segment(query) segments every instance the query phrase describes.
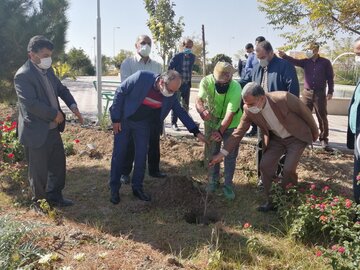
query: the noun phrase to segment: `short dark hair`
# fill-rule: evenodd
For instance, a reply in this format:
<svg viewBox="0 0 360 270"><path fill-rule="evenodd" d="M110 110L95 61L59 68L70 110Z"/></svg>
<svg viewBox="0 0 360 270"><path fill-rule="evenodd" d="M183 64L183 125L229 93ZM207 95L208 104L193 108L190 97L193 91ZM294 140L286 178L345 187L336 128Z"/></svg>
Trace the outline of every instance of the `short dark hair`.
<svg viewBox="0 0 360 270"><path fill-rule="evenodd" d="M266 40L265 37L261 36L258 36L255 40L255 42L259 42L258 43Z"/></svg>
<svg viewBox="0 0 360 270"><path fill-rule="evenodd" d="M246 43L245 49L253 49L253 47L254 49L253 44L249 43L247 45Z"/></svg>
<svg viewBox="0 0 360 270"><path fill-rule="evenodd" d="M262 48L268 53L273 52L273 50L272 46L270 42L266 40L260 42L256 45L261 48Z"/></svg>
<svg viewBox="0 0 360 270"><path fill-rule="evenodd" d="M54 46L52 42L45 37L41 35L38 35L31 38L28 44L27 51L30 52L34 52L36 53L40 51L41 49L46 48L50 50L51 52L54 48Z"/></svg>
<svg viewBox="0 0 360 270"><path fill-rule="evenodd" d="M242 91L242 97L245 97L249 95L256 97L263 96L265 95L265 92L261 85L260 85L255 82L251 82L246 84Z"/></svg>

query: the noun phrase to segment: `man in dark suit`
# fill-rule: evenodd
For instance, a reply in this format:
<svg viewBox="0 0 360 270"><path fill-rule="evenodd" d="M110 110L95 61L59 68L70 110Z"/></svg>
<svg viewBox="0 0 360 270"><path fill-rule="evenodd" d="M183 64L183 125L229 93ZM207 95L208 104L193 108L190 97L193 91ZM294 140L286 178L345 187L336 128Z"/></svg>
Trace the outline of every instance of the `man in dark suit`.
<svg viewBox="0 0 360 270"><path fill-rule="evenodd" d="M350 149L354 149L354 167L353 182L354 200L358 205L360 202L360 181L357 180L360 170L360 148L359 150L360 139L359 135L360 131L360 80L359 80L355 89L351 102L349 109L349 113L347 137L347 147ZM360 38L355 40L354 49L354 53L356 54L355 59L356 64L360 65Z"/></svg>
<svg viewBox="0 0 360 270"><path fill-rule="evenodd" d="M123 164L126 158L126 151L131 135L135 144L135 155L134 168L132 178L132 188L134 196L144 201L151 201L150 196L143 191L143 182L146 163L146 158L151 126L155 118L159 118L162 122L171 110L173 110L189 131L202 141L206 141L204 135L199 131L198 127L179 102L175 94L178 90L181 84L181 75L177 72L173 70L169 70L161 75L146 71L138 71L125 80L116 91L114 100L110 110L111 119L113 124L114 138L114 146L111 164L110 186L111 190L111 196L110 200L114 205L120 202L119 190L121 186L120 178L123 173Z"/></svg>
<svg viewBox="0 0 360 270"><path fill-rule="evenodd" d="M189 109L189 105L191 85L192 73L193 68L195 61L195 56L192 52L193 42L190 38L183 41L183 51L174 55L174 56L170 61L168 69L170 70L172 69L176 71L181 74L182 78L182 82L180 90L177 94L178 98L182 105L187 112ZM177 118L178 118L176 114L172 113L171 118L172 129L177 132L179 129L177 125Z"/></svg>
<svg viewBox="0 0 360 270"><path fill-rule="evenodd" d="M302 101L291 93L280 91L266 93L262 87L256 83L252 82L247 84L243 90L244 112L239 125L234 131L225 144L224 148L220 150L220 153L213 157L209 165L213 165L219 162L239 144L252 122L260 128L262 132L264 147L264 153L261 160L260 167L261 176L263 181L267 202L258 208L259 211L266 212L275 209L270 197L270 192L274 174L280 157L286 152L287 154L284 165L282 185L285 187L288 183L297 184L297 178L296 169L302 153L307 145L310 144L317 139L319 135L318 128L310 111Z"/></svg>
<svg viewBox="0 0 360 270"><path fill-rule="evenodd" d="M33 194L33 199L36 203L39 199L46 199L51 204L55 206L69 206L74 203L70 200L63 198L62 191L65 185L66 165L64 149L61 137L59 132L63 131L65 126L64 115L60 108L58 98L59 96L78 118L82 124L83 119L78 109L75 101L68 88L63 85L55 75L51 65L52 61L51 56L54 48L53 43L43 36L35 36L30 39L28 46L28 59L25 63L16 73L14 80L15 89L18 97L19 115L18 124L19 140L25 147L26 156L28 163L28 175L30 184Z"/></svg>

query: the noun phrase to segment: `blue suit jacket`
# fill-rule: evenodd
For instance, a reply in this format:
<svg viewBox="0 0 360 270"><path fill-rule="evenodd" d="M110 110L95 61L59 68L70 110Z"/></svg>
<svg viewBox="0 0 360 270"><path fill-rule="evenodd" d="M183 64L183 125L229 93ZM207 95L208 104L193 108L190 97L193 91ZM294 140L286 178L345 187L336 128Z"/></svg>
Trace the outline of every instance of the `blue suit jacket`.
<svg viewBox="0 0 360 270"><path fill-rule="evenodd" d="M295 68L292 64L285 60L281 59L274 55L268 66L268 86L269 92L278 91L287 91L298 97L299 97L299 84ZM247 83L252 81L261 84L261 82L264 70L259 64L256 64L253 69L252 73L239 81L242 87Z"/></svg>
<svg viewBox="0 0 360 270"><path fill-rule="evenodd" d="M354 135L351 130L350 127L349 122L349 118L348 120L347 139L347 147L350 149L354 149L355 139ZM360 131L360 103L357 109L356 124L356 137L359 135ZM355 91L354 91L349 108L348 113L349 116L350 114L350 108L354 102L355 95ZM360 80L359 80L355 89L356 90L358 85L360 84Z"/></svg>
<svg viewBox="0 0 360 270"><path fill-rule="evenodd" d="M56 109L52 107L46 93L45 87L40 74L32 62L29 59L16 73L14 80L15 89L18 97L19 113L18 130L20 142L26 146L36 148L44 144L49 130L49 123L54 120L60 108ZM47 72L47 76L55 92L55 96L61 98L66 104L70 108L71 105L76 103L68 88L62 84L58 78L55 75L51 67Z"/></svg>
<svg viewBox="0 0 360 270"><path fill-rule="evenodd" d="M181 74L182 74L183 70L182 71L183 66L183 62L185 54L182 52L175 54L171 60L170 61L168 69L170 70L171 69L175 70ZM195 62L195 55L191 53L190 56L190 67L192 73L193 66Z"/></svg>
<svg viewBox="0 0 360 270"><path fill-rule="evenodd" d="M117 88L112 106L110 108L110 114L113 123L119 123L122 119L127 118L135 113L140 106L150 90L154 85L159 75L148 71L138 71L130 76ZM179 102L176 95L169 97L163 97L160 119L162 122L172 109L175 113L190 132L193 132L198 129L195 123L189 115L182 107Z"/></svg>

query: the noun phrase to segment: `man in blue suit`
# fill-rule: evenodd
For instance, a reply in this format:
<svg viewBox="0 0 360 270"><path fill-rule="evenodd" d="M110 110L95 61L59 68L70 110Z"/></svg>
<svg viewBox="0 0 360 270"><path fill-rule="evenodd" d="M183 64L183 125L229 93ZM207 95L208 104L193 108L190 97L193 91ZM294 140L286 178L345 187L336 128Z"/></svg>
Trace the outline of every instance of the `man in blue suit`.
<svg viewBox="0 0 360 270"><path fill-rule="evenodd" d="M16 73L14 80L15 89L18 97L19 116L18 125L19 140L25 147L26 156L28 163L28 175L30 184L33 194L33 201L37 204L39 199L47 199L51 205L60 206L69 206L74 203L70 200L63 198L62 191L65 185L66 164L63 143L59 132L63 132L65 125L64 115L60 108L58 97L60 97L78 118L81 124L83 119L78 109L75 101L68 88L62 84L55 75L51 65L52 61L51 57L54 46L52 42L42 36L35 36L30 39L28 46L28 54L29 58L21 68Z"/></svg>
<svg viewBox="0 0 360 270"><path fill-rule="evenodd" d="M181 103L187 112L189 108L190 93L191 87L192 72L195 61L195 56L192 52L193 42L191 39L185 39L182 44L183 48L183 51L176 54L174 56L170 61L168 69L172 69L176 71L181 74L182 78L182 82L180 90L177 94L179 101L181 98ZM171 116L172 128L175 131L179 131L177 124L178 115L174 114L173 112Z"/></svg>
<svg viewBox="0 0 360 270"><path fill-rule="evenodd" d="M360 182L356 179L360 171L360 154L359 143L356 142L360 140L359 136L360 130L360 80L359 80L355 89L351 102L349 109L348 129L347 134L347 147L350 149L354 149L354 171L353 180L354 200L358 205L360 202ZM360 38L356 38L354 46L355 62L358 65L360 65Z"/></svg>
<svg viewBox="0 0 360 270"><path fill-rule="evenodd" d="M155 119L159 117L162 122L171 110L173 110L190 132L200 140L205 142L205 137L199 130L195 123L185 110L181 106L175 94L179 90L181 83L181 75L177 72L173 70L170 70L160 75L147 71L138 71L125 80L116 91L113 103L110 109L111 120L113 124L114 140L114 147L112 156L110 181L111 195L110 201L114 204L118 204L120 201L119 190L121 186L120 178L123 173L123 164L126 158L126 148L132 135L135 145L135 155L134 168L132 178L132 188L134 196L144 201L150 201L151 197L143 191L143 182L146 164L146 158L150 132L150 126Z"/></svg>

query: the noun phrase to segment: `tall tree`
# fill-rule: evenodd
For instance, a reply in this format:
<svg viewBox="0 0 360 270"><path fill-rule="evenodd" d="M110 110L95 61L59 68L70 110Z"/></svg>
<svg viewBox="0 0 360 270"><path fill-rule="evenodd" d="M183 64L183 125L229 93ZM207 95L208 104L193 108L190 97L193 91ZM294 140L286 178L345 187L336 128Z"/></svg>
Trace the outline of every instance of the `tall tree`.
<svg viewBox="0 0 360 270"><path fill-rule="evenodd" d="M66 61L70 66L72 71L77 75L92 75L94 74L89 74L89 71L93 70L93 66L89 57L85 54L84 50L80 48L80 49L73 48L69 50L69 51L66 55Z"/></svg>
<svg viewBox="0 0 360 270"><path fill-rule="evenodd" d="M65 12L68 7L68 0L44 0L40 1L28 0L0 0L0 38L1 42L0 51L1 58L0 73L0 80L12 81L15 72L27 58L27 45L29 40L32 36L41 34L46 36L50 39L54 41L55 47L55 52L54 57L56 60L56 54L64 51L66 30L68 26Z"/></svg>
<svg viewBox="0 0 360 270"><path fill-rule="evenodd" d="M324 41L335 38L337 33L344 32L360 35L360 0L270 0L257 0L260 3L259 10L266 13L266 17L269 21L269 24L273 25L275 29L282 29L286 26L293 28L293 31L283 33L281 36L285 37L293 47L301 43L306 43L311 40Z"/></svg>
<svg viewBox="0 0 360 270"><path fill-rule="evenodd" d="M159 54L163 61L163 65L164 69L171 53L175 48L177 43L181 37L183 32L184 23L183 22L183 17L180 17L176 23L175 20L175 13L173 9L175 4L169 0L144 0L146 10L149 14L149 18L147 24L152 34L154 40L158 48Z"/></svg>
<svg viewBox="0 0 360 270"><path fill-rule="evenodd" d="M120 67L123 61L127 58L134 55L133 54L133 53L134 52L122 49L121 49L119 53L113 58L112 63L116 68L120 69Z"/></svg>

